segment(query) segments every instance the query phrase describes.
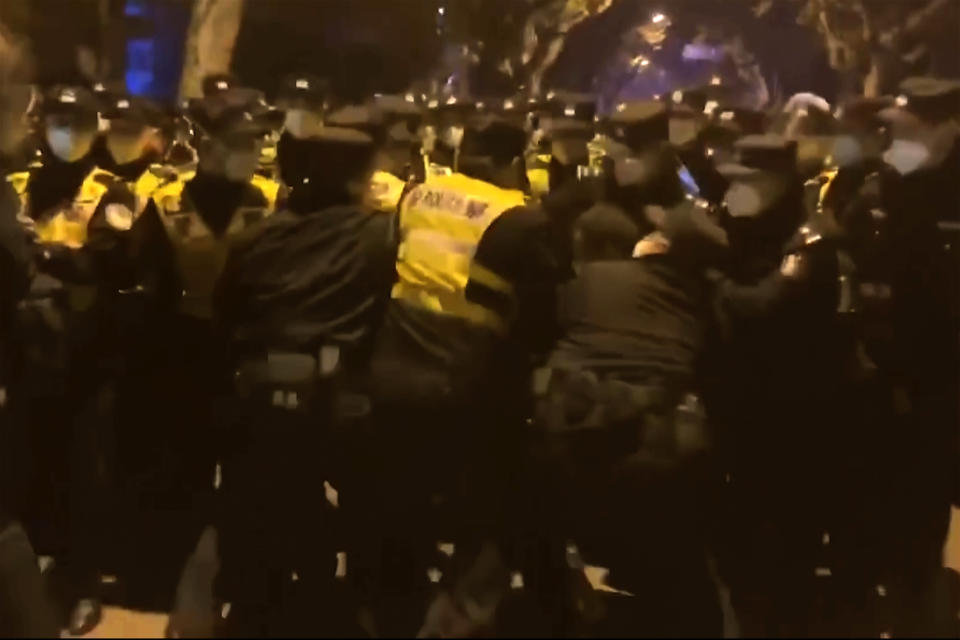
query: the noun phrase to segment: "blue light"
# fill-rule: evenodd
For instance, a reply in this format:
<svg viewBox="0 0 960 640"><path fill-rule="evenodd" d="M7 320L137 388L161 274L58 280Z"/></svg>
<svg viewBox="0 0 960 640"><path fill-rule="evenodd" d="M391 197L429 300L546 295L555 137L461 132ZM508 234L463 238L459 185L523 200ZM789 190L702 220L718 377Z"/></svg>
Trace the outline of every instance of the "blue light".
<svg viewBox="0 0 960 640"><path fill-rule="evenodd" d="M147 12L147 7L144 0L128 0L125 6L124 12L125 16L145 16Z"/></svg>
<svg viewBox="0 0 960 640"><path fill-rule="evenodd" d="M153 39L128 39L126 51L127 65L125 78L128 91L135 95L145 95L150 93L153 88L155 77L154 73L155 59L155 43Z"/></svg>

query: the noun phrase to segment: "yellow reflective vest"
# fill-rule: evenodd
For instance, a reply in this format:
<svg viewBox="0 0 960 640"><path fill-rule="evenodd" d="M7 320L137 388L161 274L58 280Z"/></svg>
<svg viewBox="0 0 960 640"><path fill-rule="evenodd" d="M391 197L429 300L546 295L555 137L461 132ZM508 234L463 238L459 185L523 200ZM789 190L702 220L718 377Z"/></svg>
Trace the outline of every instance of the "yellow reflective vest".
<svg viewBox="0 0 960 640"><path fill-rule="evenodd" d="M71 203L53 212L39 212L39 217L35 216L36 220L35 227L37 238L40 243L59 245L75 249L83 247L87 240L88 224L103 196L117 179L112 173L95 167L86 176Z"/></svg>
<svg viewBox="0 0 960 640"><path fill-rule="evenodd" d="M467 300L466 289L469 280L474 279L490 289L512 295L512 284L474 262L474 256L483 234L495 220L507 210L523 205L525 201L522 191L502 189L488 183L459 174L429 178L426 183L415 186L400 204L399 228L401 237L397 263L398 281L392 292L392 298L434 313L461 318L470 323L500 332L506 329L507 320L493 310Z"/></svg>
<svg viewBox="0 0 960 640"><path fill-rule="evenodd" d="M541 198L549 192L550 185L549 180L549 167L551 159L551 154L544 154L538 153L528 156L526 163L527 169L527 175L531 190L532 195L537 199Z"/></svg>
<svg viewBox="0 0 960 640"><path fill-rule="evenodd" d="M267 204L241 204L235 212L224 233L218 236L212 232L197 211L194 204L184 190L186 182L177 180L159 188L153 195L159 217L171 245L183 289L180 309L184 314L208 320L212 315L212 295L225 265L230 250L242 233L258 225L272 214L277 191L260 192ZM272 181L251 179L251 184L259 189L261 181L269 186Z"/></svg>

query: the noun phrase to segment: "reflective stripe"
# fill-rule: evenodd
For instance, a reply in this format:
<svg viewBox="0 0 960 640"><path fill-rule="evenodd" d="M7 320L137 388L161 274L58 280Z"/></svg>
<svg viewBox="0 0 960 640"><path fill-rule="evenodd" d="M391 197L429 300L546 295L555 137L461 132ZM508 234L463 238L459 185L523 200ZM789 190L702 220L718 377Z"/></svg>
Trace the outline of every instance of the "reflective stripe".
<svg viewBox="0 0 960 640"><path fill-rule="evenodd" d="M497 313L483 306L469 302L457 292L439 291L431 291L402 282L398 282L393 289L392 295L393 299L399 299L418 307L438 314L458 317L475 325L487 328L498 333L505 333L507 328L505 320Z"/></svg>
<svg viewBox="0 0 960 640"><path fill-rule="evenodd" d="M492 271L474 261L470 265L469 279L491 290L511 296L515 294L515 289L514 285Z"/></svg>
<svg viewBox="0 0 960 640"><path fill-rule="evenodd" d="M832 169L821 173L821 177L826 180L820 189L819 198L819 204L822 206L838 174L838 169Z"/></svg>

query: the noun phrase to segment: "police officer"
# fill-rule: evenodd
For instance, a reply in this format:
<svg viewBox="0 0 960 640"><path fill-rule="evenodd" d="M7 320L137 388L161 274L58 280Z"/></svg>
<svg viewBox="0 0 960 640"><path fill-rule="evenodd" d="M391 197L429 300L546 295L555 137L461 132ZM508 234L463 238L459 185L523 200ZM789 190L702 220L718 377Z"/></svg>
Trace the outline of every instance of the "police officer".
<svg viewBox="0 0 960 640"><path fill-rule="evenodd" d="M703 525L698 516L696 463L707 449L706 428L697 386L698 368L711 319L708 307L712 289L703 271L723 250L724 233L692 199L669 211L656 207L661 242L648 242L635 259L634 249L640 230L622 211L609 212L601 221L591 219L596 210L587 211L578 222L578 274L559 291L561 336L537 382L538 400L536 424L546 473L536 468L531 475L543 475L536 501L554 508L536 511L545 533L573 540L583 563L606 568L606 590L619 592L604 599L605 614L594 614L587 632L602 635L718 634L720 613L703 557ZM619 214L621 223L615 228L608 224ZM643 230L655 229L646 221Z"/></svg>
<svg viewBox="0 0 960 640"><path fill-rule="evenodd" d="M616 204L638 221L643 219L645 206L652 204L670 208L684 199L684 190L678 174L679 162L669 142L669 112L660 101L627 101L617 105L605 124L607 135L610 141L605 160L605 200Z"/></svg>
<svg viewBox="0 0 960 640"><path fill-rule="evenodd" d="M737 142L739 164L719 168L732 183L726 195L726 223L732 256L719 290L721 353L717 362L711 408L721 427L735 435L723 441L725 505L735 511L727 520L735 523L721 555L744 628L811 631L824 616L810 614L810 607L833 598L865 598L872 576L863 571L861 551L868 550L872 527L860 528L850 514L860 506L871 482L863 470L865 429L853 416L859 415L858 383L862 373L846 321L847 309L836 230L817 208L820 182L811 183L812 211L806 211L795 159L795 143L776 136L753 136ZM804 465L791 464L795 451L803 451Z"/></svg>
<svg viewBox="0 0 960 640"><path fill-rule="evenodd" d="M13 370L13 332L16 306L28 289L33 266L28 232L19 221L21 206L18 195L10 181L5 181L0 187L0 268L6 276L0 286L0 388L3 401L0 406L4 426L0 431L4 443L3 472L0 476L0 507L6 514L16 510L19 500L16 473L17 457L23 453L14 437L19 434L12 428L8 410L8 386ZM26 114L34 89L28 85L14 86L3 84L4 93L0 105L0 165L6 169L16 164L18 153L29 135Z"/></svg>
<svg viewBox="0 0 960 640"><path fill-rule="evenodd" d="M103 436L108 423L110 398L102 383L107 356L102 298L98 294L104 256L111 248L92 241L105 223L99 207L105 194L118 182L114 175L96 166L91 151L98 127L98 103L85 88L56 86L48 95L43 107L44 165L32 170L25 191L25 210L38 242L37 267L41 275L33 280L31 293L20 309L18 324L24 333L20 341L21 369L10 398L21 425L28 425L35 442L35 490L42 492L47 477L68 487L58 503L35 493L24 499L31 510L57 503L56 514L37 514L36 522L29 520L39 545L46 546L65 532L66 544L58 559L67 579L71 613L68 627L75 632L86 633L99 622L99 569L107 543L104 528L109 529L105 471L112 466L104 460L110 451ZM43 527L56 527L56 533Z"/></svg>
<svg viewBox="0 0 960 640"><path fill-rule="evenodd" d="M375 95L372 105L382 118L382 142L379 146L377 168L371 181L370 201L374 208L385 213L396 213L401 198L409 182L423 182L426 178L426 167L423 161L421 143L418 135L424 119L423 111L414 94L409 93L402 95Z"/></svg>
<svg viewBox="0 0 960 640"><path fill-rule="evenodd" d="M262 137L278 122L280 115L262 104L258 92L232 88L191 102L189 113L199 132L199 163L194 177L170 181L153 193L152 204L134 221L130 233L138 284L150 295L154 309L151 339L147 341L150 379L144 386L142 405L154 407L142 420L141 430L160 454L145 473L144 517L152 518L155 531L164 531L164 545L151 556L164 559L157 571L171 581L195 539L204 516L202 509L217 483L215 446L217 418L213 407L215 399L229 393L229 370L223 339L213 324L213 292L230 250L237 240L271 215L280 185L254 175ZM168 517L172 509L183 515L179 518Z"/></svg>
<svg viewBox="0 0 960 640"><path fill-rule="evenodd" d="M11 185L5 181L0 187L0 270L4 275L0 289L0 401L0 436L3 452L0 479L0 588L0 636L51 637L58 633L57 619L47 600L34 553L23 527L15 519L19 488L14 482L15 459L28 453L10 431L11 421L7 413L7 381L11 362L7 345L11 337L11 316L15 306L27 290L31 266L28 233L18 221L21 208L18 195ZM0 30L3 41L0 46L0 169L3 175L21 168L29 133L28 112L36 94L35 89L24 82L23 56L6 31Z"/></svg>
<svg viewBox="0 0 960 640"><path fill-rule="evenodd" d="M100 116L106 121L106 130L103 135L104 143L112 161L111 172L122 180L137 198L133 212L138 216L146 207L154 191L165 182L172 179L171 171L162 171L158 165L166 151L167 120L160 107L143 98L122 94L114 94Z"/></svg>
<svg viewBox="0 0 960 640"><path fill-rule="evenodd" d="M725 137L731 144L730 136L715 135L727 121L722 121L721 127L713 127L720 103L718 99L707 100L711 96L719 99L720 84L691 90L673 92L667 104L670 115L670 140L682 164L679 170L685 191L691 195L703 198L712 204L719 204L726 188L726 183L716 170L716 148ZM745 134L738 130L734 135L739 137Z"/></svg>
<svg viewBox="0 0 960 640"><path fill-rule="evenodd" d="M312 131L322 125L328 105L327 84L313 74L295 73L284 77L277 99L277 106L285 112L282 131L277 142L278 168L278 178L287 190L287 199L283 206L296 210L310 211L312 207L308 197L302 208L296 201L299 188L306 178L309 165L308 141Z"/></svg>
<svg viewBox="0 0 960 640"><path fill-rule="evenodd" d="M504 436L497 425L513 424L524 413L519 400L510 393L522 389L528 357L550 339L554 270L546 219L541 212L524 208L524 135L521 127L495 115L483 115L467 127L459 154L460 173L433 178L413 188L400 204L398 277L372 360L372 384L377 435L373 440L382 465L375 479L375 515L388 539L379 541L411 560L380 567L381 613L407 593L406 615L415 617L431 584L424 581L425 569L433 563L432 579L441 580L442 565L434 558L437 541L455 542L455 562L472 561L478 542L493 535L491 501L504 481L488 456L494 443ZM407 478L406 488L396 493L395 478ZM505 457L517 450L504 442L501 451ZM458 488L470 486L474 493L464 497Z"/></svg>
<svg viewBox="0 0 960 640"><path fill-rule="evenodd" d="M364 205L377 151L372 137L360 130L355 107L335 111L297 134L298 155L280 154L281 172L293 185L288 209L274 215L234 248L220 281L217 300L218 317L229 336L237 370L237 390L243 418L232 432L232 453L223 460L223 520L220 530L222 567L218 582L218 598L233 603L227 625L231 632L272 635L279 633L337 633L338 624L353 620L333 591L337 551L352 540L336 540L334 512L324 498L324 481L348 499L337 506L354 506L351 480L365 482L368 478L344 478L354 461L338 465L334 387L356 390L365 373L372 339L388 298L396 259L394 219ZM348 559L349 576L356 572Z"/></svg>
<svg viewBox="0 0 960 640"><path fill-rule="evenodd" d="M422 133L424 139L423 146L426 157L428 175L446 175L457 170L458 151L463 138L464 126L466 122L477 110L476 102L466 97L452 95L445 98L434 98L427 102L428 122Z"/></svg>
<svg viewBox="0 0 960 640"><path fill-rule="evenodd" d="M596 113L596 100L594 95L562 91L552 91L547 94L545 104L538 109L536 103L528 107L536 125L531 133L530 144L526 155L527 171L532 196L539 201L557 185L551 185L551 163L552 155L550 147L552 138L556 137L555 132L564 131L568 134L576 126L568 126L577 123L586 130L592 127ZM569 138L570 135L560 134L560 137Z"/></svg>
<svg viewBox="0 0 960 640"><path fill-rule="evenodd" d="M98 130L98 105L90 92L81 87L58 86L48 92L43 103L42 143L43 165L32 171L26 189L26 204L29 217L34 220L39 242L75 248L82 246L86 239L86 226L111 180L107 173L95 167L91 152Z"/></svg>
<svg viewBox="0 0 960 640"><path fill-rule="evenodd" d="M896 107L880 114L889 123L891 143L882 156L890 169L880 175L881 208L892 239L884 256L888 269L891 358L881 365L893 382L899 424L912 435L895 442L891 448L893 475L899 479L892 503L905 527L891 532L893 572L902 583L903 608L916 614L905 621L906 633L937 633L936 628L917 626L923 622L923 604L941 569L937 561L948 528L948 505L956 486L957 402L958 322L957 285L958 261L956 249L957 207L960 197L955 177L960 163L960 136L955 118L960 104L960 86L956 81L933 78L911 78L902 83Z"/></svg>

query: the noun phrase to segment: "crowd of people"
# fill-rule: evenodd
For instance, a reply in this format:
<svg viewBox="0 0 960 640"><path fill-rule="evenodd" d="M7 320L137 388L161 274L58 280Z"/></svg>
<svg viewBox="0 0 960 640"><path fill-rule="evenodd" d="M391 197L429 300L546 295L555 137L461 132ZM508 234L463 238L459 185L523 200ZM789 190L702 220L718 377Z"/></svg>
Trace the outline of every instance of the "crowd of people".
<svg viewBox="0 0 960 640"><path fill-rule="evenodd" d="M18 635L88 632L98 624L107 592L116 582L161 585L171 636L644 636L953 634L958 604L931 596L946 579L940 555L957 489L960 280L960 81L917 76L903 82L901 95L831 104L808 93L763 112L724 103L718 83L620 104L601 115L593 96L558 90L540 96L352 95L308 74L293 74L273 102L228 74L206 78L203 95L171 110L114 87L4 85L0 103L0 339L0 632ZM43 579L33 553L49 558ZM48 600L54 574L63 588Z"/></svg>

